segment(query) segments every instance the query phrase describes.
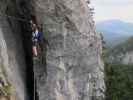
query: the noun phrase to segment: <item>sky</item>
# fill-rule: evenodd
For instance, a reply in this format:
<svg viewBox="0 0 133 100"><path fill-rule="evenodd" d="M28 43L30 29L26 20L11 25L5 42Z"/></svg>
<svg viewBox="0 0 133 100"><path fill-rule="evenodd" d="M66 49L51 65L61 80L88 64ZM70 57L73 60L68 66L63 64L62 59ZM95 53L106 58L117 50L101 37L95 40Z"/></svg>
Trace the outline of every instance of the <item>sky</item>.
<svg viewBox="0 0 133 100"><path fill-rule="evenodd" d="M91 0L91 7L94 7L95 10L94 11L95 13L94 18L96 22L107 20L114 19L118 19L126 22L130 22L133 23L133 0Z"/></svg>

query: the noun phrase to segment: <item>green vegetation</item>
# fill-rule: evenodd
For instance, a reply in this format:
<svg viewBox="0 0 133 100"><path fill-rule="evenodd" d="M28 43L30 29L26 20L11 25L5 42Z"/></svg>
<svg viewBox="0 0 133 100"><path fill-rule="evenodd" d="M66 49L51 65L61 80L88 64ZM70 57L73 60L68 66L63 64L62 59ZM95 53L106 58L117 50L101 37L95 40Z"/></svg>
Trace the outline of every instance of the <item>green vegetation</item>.
<svg viewBox="0 0 133 100"><path fill-rule="evenodd" d="M108 62L108 58L111 53L111 56L113 52L113 56L117 56L116 55L122 52L123 53L130 52L128 51L133 51L133 37L130 38L130 39L123 43L117 46L113 49L112 48L112 52L109 52L109 49L103 46L103 52L102 57L105 63L105 75L106 91L106 100L133 100L133 65L126 65L118 63L112 63L112 64ZM103 38L102 36L102 41L104 41ZM105 45L105 44L106 43L102 44Z"/></svg>
<svg viewBox="0 0 133 100"><path fill-rule="evenodd" d="M129 65L115 64L105 64L105 70L106 76L105 80L107 89L106 92L106 100L133 100L133 94L132 96L133 92L133 66Z"/></svg>
<svg viewBox="0 0 133 100"><path fill-rule="evenodd" d="M10 96L12 93L12 85L8 84L8 85L0 87L0 91L3 96Z"/></svg>
<svg viewBox="0 0 133 100"><path fill-rule="evenodd" d="M103 33L99 33L101 37L102 47L102 53L101 57L103 60L103 61L107 62L108 56L108 49L106 45L106 43L103 36Z"/></svg>
<svg viewBox="0 0 133 100"><path fill-rule="evenodd" d="M0 95L5 96L10 96L12 93L12 86L8 81L7 77L6 70L5 70L3 65L0 65L0 78L1 80L0 81L4 83L4 86L1 82L0 85ZM4 81L5 79L6 83ZM4 78L4 79L3 80L3 78Z"/></svg>
<svg viewBox="0 0 133 100"><path fill-rule="evenodd" d="M48 34L48 32L44 32L44 37L47 41L48 39L49 32Z"/></svg>

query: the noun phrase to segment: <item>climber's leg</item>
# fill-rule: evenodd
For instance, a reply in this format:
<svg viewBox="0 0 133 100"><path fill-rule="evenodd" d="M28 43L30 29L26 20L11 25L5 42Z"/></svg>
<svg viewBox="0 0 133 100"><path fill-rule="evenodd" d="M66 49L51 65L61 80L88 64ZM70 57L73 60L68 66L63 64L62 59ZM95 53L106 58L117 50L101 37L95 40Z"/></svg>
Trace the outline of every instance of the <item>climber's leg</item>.
<svg viewBox="0 0 133 100"><path fill-rule="evenodd" d="M38 56L37 47L35 46L32 47L33 52L33 56L36 57Z"/></svg>

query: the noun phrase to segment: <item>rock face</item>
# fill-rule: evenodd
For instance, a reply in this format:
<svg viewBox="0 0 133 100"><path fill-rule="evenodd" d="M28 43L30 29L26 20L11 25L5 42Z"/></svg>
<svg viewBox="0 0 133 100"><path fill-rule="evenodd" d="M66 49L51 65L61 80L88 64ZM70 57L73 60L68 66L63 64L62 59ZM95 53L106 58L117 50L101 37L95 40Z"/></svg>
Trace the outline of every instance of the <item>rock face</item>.
<svg viewBox="0 0 133 100"><path fill-rule="evenodd" d="M48 40L50 45L47 50L46 57L46 61L40 64L34 64L34 69L36 80L36 95L38 96L38 100L103 100L104 98L105 85L104 84L104 66L102 61L100 57L102 52L102 47L100 35L95 32L95 27L93 19L91 15L91 10L87 5L88 0L28 0L13 0L12 2L9 0L2 0L0 3L0 10L3 14L7 14L13 16L27 18L30 13L35 13L37 20L39 24L43 24L43 30L44 34L48 31ZM30 93L33 89L33 69L31 55L31 38L29 29L27 24L21 21L16 21L12 19L5 16L0 16L0 56L1 74L3 69L4 69L6 73L6 78L4 74L4 77L14 86L14 92L16 96L17 100L28 100L27 95L29 96L30 100L33 100ZM28 92L26 88L28 84ZM31 6L27 5L31 3Z"/></svg>
<svg viewBox="0 0 133 100"><path fill-rule="evenodd" d="M133 64L133 52L127 52L125 56L124 58L123 56L123 60L122 63L125 64Z"/></svg>
<svg viewBox="0 0 133 100"><path fill-rule="evenodd" d="M100 35L96 34L93 19L91 16L91 12L85 0L35 0L33 3L35 8L35 12L39 23L43 25L44 33L47 32L49 33L48 39L50 46L47 51L47 57L46 55L47 65L45 66L38 66L37 69L41 69L41 70L36 72L37 82L37 89L39 97L39 100L103 100L104 96L105 85L104 84L104 75L103 70L104 72L103 64L100 57L102 49L100 48L102 47L101 42ZM42 71L42 67L46 69L47 74L46 74Z"/></svg>
<svg viewBox="0 0 133 100"><path fill-rule="evenodd" d="M13 15L11 16L14 16L15 10L16 5L15 4L13 1L11 2L7 0L1 0L0 3L0 75L5 83L10 83L12 86L12 95L14 95L16 99L11 99L14 100L26 100L27 97L25 77L26 77L26 67L25 63L24 50L22 44L22 39L20 25L16 20L9 18L6 16L5 15L8 11L7 7L8 8L9 7L11 8L9 13Z"/></svg>
<svg viewBox="0 0 133 100"><path fill-rule="evenodd" d="M116 57L112 56L111 55L109 60L113 62L111 63L119 63L128 65L132 65L133 63L133 52L131 51L126 51L125 53L121 53L114 56Z"/></svg>
<svg viewBox="0 0 133 100"><path fill-rule="evenodd" d="M13 95L16 95L16 99L19 100L25 100L26 95L25 88L26 90L25 85L25 67L24 54L20 37L18 33L12 31L10 27L11 27L7 21L6 18L0 17L0 76L4 78L4 79L9 81L12 84L13 88ZM7 74L4 74L5 73Z"/></svg>

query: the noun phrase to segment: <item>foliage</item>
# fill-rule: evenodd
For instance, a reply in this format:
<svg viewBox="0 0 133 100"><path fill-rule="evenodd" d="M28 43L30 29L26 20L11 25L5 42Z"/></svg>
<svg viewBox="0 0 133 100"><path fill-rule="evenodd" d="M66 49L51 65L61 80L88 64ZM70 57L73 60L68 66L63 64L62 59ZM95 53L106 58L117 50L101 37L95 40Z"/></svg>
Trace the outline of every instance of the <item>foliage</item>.
<svg viewBox="0 0 133 100"><path fill-rule="evenodd" d="M99 33L101 38L103 49L106 48L106 43L104 39L103 33Z"/></svg>
<svg viewBox="0 0 133 100"><path fill-rule="evenodd" d="M107 62L108 56L108 49L106 45L106 43L103 36L103 33L99 33L101 38L102 46L102 53L101 57L103 61Z"/></svg>
<svg viewBox="0 0 133 100"><path fill-rule="evenodd" d="M0 80L4 82L3 79L3 77L6 81L6 85L5 82L3 86L1 83L0 90L0 94L2 94L4 96L10 96L12 92L12 88L13 89L11 84L8 82L7 76L6 72L7 73L3 65L0 65L0 71L1 69L0 76Z"/></svg>
<svg viewBox="0 0 133 100"><path fill-rule="evenodd" d="M106 91L106 100L133 100L133 94L132 96L133 92L133 65L126 65L120 64L116 63L118 64L113 64L107 63L108 61L109 53L113 53L112 52L108 52L109 50L108 48L104 47L103 48L103 52L102 56L105 63L105 75ZM121 52L123 53L133 50L133 37L131 38L124 43L119 45L114 49L111 51L115 51L114 55L116 55Z"/></svg>
<svg viewBox="0 0 133 100"><path fill-rule="evenodd" d="M8 85L0 87L0 90L4 96L10 96L12 92L12 87L9 83Z"/></svg>
<svg viewBox="0 0 133 100"><path fill-rule="evenodd" d="M44 37L47 41L48 39L49 33L48 32L44 32Z"/></svg>
<svg viewBox="0 0 133 100"><path fill-rule="evenodd" d="M106 100L133 100L133 75L132 76L133 70L133 66L131 65L114 64L105 64L105 70L106 76L105 80L107 89L106 92Z"/></svg>

